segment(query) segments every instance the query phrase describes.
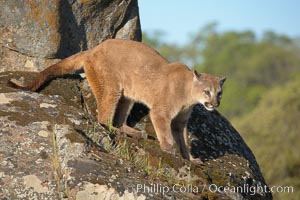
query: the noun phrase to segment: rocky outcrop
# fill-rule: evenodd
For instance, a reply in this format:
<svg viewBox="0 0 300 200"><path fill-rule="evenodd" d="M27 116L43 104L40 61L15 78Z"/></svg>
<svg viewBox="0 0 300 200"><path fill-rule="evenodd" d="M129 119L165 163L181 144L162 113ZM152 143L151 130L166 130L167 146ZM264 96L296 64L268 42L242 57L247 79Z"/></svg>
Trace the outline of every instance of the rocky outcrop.
<svg viewBox="0 0 300 200"><path fill-rule="evenodd" d="M0 190L1 198L15 199L22 198L54 198L85 199L89 198L104 199L173 199L192 199L196 198L211 199L217 198L228 199L272 199L254 156L241 137L225 118L216 111L212 112L205 111L200 105L195 108L189 123L189 127L192 153L204 161L203 165L195 165L183 159L178 155L172 156L161 151L155 136L140 140L124 136L111 130L107 130L95 123L93 112L88 111L93 108L94 101L85 79L75 76L60 78L54 80L39 93L18 91L7 86L6 81L12 77L24 77L29 80L36 75L31 73L6 72L1 74L0 89L0 121L1 125L0 142ZM146 116L136 127L145 129L150 135L153 129ZM134 113L141 112L136 109Z"/></svg>
<svg viewBox="0 0 300 200"><path fill-rule="evenodd" d="M14 70L25 70L32 71L38 69L40 70L62 58L64 58L80 51L92 48L108 38L124 38L128 39L141 40L141 34L137 2L136 0L117 0L111 1L103 0L99 1L89 0L57 0L59 1L39 0L24 1L14 0L8 1L4 0L0 0L1 7L0 18L0 42L1 46L0 59L1 71Z"/></svg>
<svg viewBox="0 0 300 200"><path fill-rule="evenodd" d="M88 140L80 134L92 129L96 131L95 127L91 127L81 110L75 107L68 105L61 96L49 96L37 93L17 92L13 91L9 92L2 82L1 86L0 103L0 125L1 129L0 136L0 195L1 199L61 199L65 198L74 199L145 199L145 195L135 193L129 188L143 178L143 174L137 172L133 173L129 171L132 167L129 162L103 152L91 144L92 140ZM97 134L99 138L108 136L108 132L101 127L93 134ZM72 80L70 84L77 85ZM3 89L7 91L4 94Z"/></svg>

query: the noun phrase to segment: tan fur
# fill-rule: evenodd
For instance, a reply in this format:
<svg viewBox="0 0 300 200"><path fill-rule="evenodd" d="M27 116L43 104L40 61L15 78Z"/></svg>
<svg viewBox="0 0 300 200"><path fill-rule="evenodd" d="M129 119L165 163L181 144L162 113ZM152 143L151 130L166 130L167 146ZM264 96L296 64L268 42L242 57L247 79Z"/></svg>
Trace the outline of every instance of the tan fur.
<svg viewBox="0 0 300 200"><path fill-rule="evenodd" d="M167 152L173 152L174 143L177 143L182 155L185 159L190 159L190 155L187 147L187 133L186 126L191 112L194 105L198 103L202 104L209 110L219 106L222 89L222 85L226 79L217 77L207 74L200 74L196 71L192 71L182 63L170 63L153 49L141 43L127 40L120 40L112 39L104 42L92 49L76 54L65 59L60 62L49 67L42 71L33 83L27 86L23 86L14 80L11 80L11 84L18 88L35 91L46 81L56 76L64 74L83 67L87 78L97 102L99 123L106 125L114 118L114 126L119 127L130 134L137 136L141 133L127 126L125 122L134 102L142 102L150 108L150 116L156 132L160 145L161 149Z"/></svg>

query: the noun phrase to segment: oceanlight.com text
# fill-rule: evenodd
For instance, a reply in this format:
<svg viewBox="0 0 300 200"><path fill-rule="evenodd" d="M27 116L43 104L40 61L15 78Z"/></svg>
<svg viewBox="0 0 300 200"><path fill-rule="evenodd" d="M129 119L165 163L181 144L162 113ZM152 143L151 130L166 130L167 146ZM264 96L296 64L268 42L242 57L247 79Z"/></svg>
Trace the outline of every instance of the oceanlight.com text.
<svg viewBox="0 0 300 200"><path fill-rule="evenodd" d="M251 195L253 195L263 193L293 193L294 191L294 190L293 186L273 186L268 188L265 184L265 186L254 186L246 184L242 186L235 186L237 187L231 186L217 186L216 184L212 184L208 186L208 190L213 193L219 192L232 193L247 193Z"/></svg>
<svg viewBox="0 0 300 200"><path fill-rule="evenodd" d="M171 192L180 193L191 193L195 194L205 192L203 191L208 191L212 193L244 193L252 195L267 193L291 193L295 192L293 186L272 186L268 188L265 184L265 186L256 186L245 184L241 186L219 186L215 184L196 186L191 184L185 185L176 184L172 185L167 185L151 183L152 184L137 184L136 186L136 190L137 192L148 193L153 193L160 194L164 195Z"/></svg>

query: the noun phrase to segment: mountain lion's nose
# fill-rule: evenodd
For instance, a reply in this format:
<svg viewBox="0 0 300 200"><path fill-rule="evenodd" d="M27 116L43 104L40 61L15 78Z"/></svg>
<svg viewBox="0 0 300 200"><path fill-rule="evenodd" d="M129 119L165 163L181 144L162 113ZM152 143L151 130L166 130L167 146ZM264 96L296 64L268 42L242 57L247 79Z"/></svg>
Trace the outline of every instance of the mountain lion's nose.
<svg viewBox="0 0 300 200"><path fill-rule="evenodd" d="M213 105L213 107L218 107L219 105L219 103L215 103L211 105Z"/></svg>

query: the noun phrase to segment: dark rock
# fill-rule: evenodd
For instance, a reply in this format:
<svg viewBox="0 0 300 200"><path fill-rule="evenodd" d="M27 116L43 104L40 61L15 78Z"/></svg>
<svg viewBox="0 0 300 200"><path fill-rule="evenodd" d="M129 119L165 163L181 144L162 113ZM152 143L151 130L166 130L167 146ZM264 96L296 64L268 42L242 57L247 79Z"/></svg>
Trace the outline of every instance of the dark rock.
<svg viewBox="0 0 300 200"><path fill-rule="evenodd" d="M252 152L240 135L224 117L217 111L208 111L201 105L196 105L188 124L188 128L192 142L191 143L191 151L194 157L198 157L202 160L213 165L219 166L218 175L223 177L223 180L229 181L242 188L264 188L265 192L260 192L246 191L240 192L241 196L246 199L272 199L272 196L259 168L258 164ZM212 178L214 175L210 175ZM215 174L215 172L211 173Z"/></svg>
<svg viewBox="0 0 300 200"><path fill-rule="evenodd" d="M188 127L191 151L192 155L196 158L201 158L207 168L202 169L208 179L209 184L218 186L233 185L241 189L242 192L232 193L226 193L230 198L237 199L272 199L272 195L263 177L258 164L252 152L240 135L228 121L216 110L211 112L206 110L202 105L196 105L189 120ZM147 133L152 135L154 131L149 116L145 116L137 125L137 127L144 127L147 131ZM147 109L140 105L132 112L146 114ZM255 190L263 190L253 192Z"/></svg>

